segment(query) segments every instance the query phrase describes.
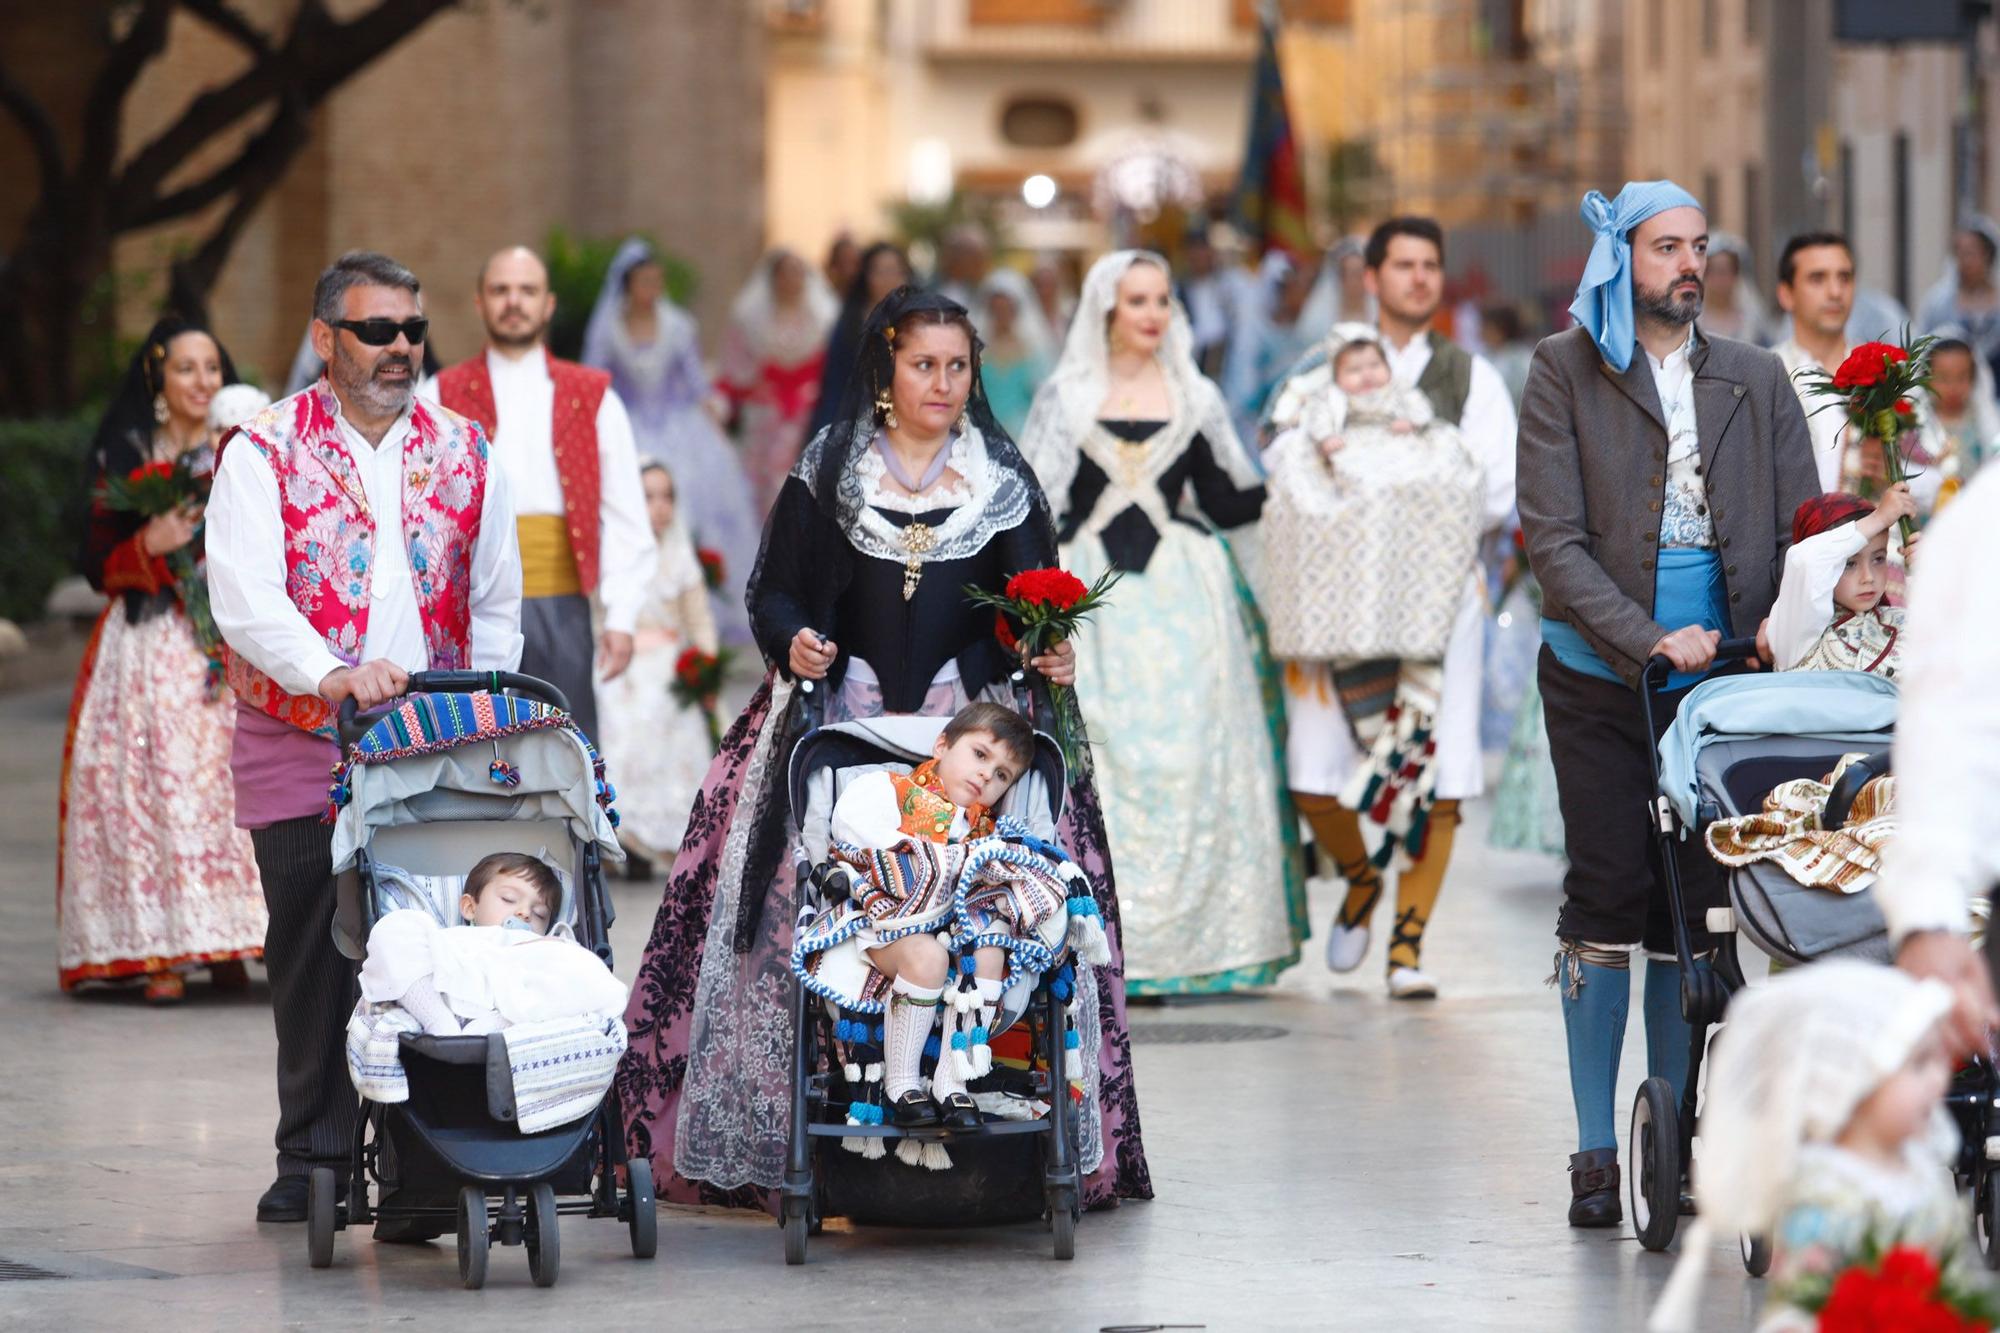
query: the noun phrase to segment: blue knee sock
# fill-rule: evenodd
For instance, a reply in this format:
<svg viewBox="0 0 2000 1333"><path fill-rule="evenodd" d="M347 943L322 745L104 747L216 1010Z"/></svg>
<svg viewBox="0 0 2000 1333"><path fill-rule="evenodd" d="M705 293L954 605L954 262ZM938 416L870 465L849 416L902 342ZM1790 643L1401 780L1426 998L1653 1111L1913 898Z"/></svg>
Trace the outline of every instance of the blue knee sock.
<svg viewBox="0 0 2000 1333"><path fill-rule="evenodd" d="M1648 959L1643 996L1643 1013L1646 1032L1649 1077L1665 1077L1672 1086L1677 1106L1685 1093L1690 1056L1691 1028L1682 1016L1680 994L1682 972L1677 962ZM1712 970L1710 960L1698 958L1693 965L1697 973L1706 974Z"/></svg>
<svg viewBox="0 0 2000 1333"><path fill-rule="evenodd" d="M1619 1062L1626 1029L1630 996L1629 971L1624 968L1608 968L1559 955L1557 981L1567 1037L1570 1078L1578 1125L1578 1152L1616 1148L1614 1099ZM1572 965L1579 982L1571 986Z"/></svg>

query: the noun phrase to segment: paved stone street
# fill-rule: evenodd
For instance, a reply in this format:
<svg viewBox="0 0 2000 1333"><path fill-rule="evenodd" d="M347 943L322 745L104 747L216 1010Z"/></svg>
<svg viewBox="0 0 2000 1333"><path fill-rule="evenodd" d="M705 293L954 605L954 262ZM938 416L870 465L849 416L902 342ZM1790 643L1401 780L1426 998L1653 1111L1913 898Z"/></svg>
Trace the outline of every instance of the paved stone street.
<svg viewBox="0 0 2000 1333"><path fill-rule="evenodd" d="M1380 991L1379 953L1354 977L1331 978L1316 940L1283 985L1265 995L1134 1010L1137 1076L1157 1199L1082 1220L1075 1263L1053 1263L1039 1225L944 1233L829 1228L802 1270L783 1267L779 1231L763 1217L664 1209L656 1262L632 1260L622 1225L564 1218L560 1285L534 1290L521 1249L496 1250L486 1290L459 1290L451 1245L377 1246L362 1230L339 1235L333 1269L309 1270L302 1226L255 1226L252 1205L270 1178L274 1043L261 979L247 995L217 997L199 980L178 1008L149 1009L134 990L63 997L55 986L53 862L64 688L0 696L0 1051L0 1327L32 1329L345 1327L408 1322L427 1328L1057 1328L1146 1327L1544 1330L1637 1329L1671 1262L1642 1252L1627 1231L1579 1233L1565 1227L1566 1155L1574 1148L1557 1003L1547 988L1557 876L1553 862L1486 851L1483 809L1467 825L1426 956L1446 988L1436 1004L1392 1006ZM1717 1249L1704 1327L1747 1328L1759 1296L1728 1249ZM618 886L620 974L630 976L658 898L658 886ZM1146 1039L1167 1024L1268 1024L1285 1030L1272 1040L1185 1045ZM1627 1092L1644 1070L1636 1013L1623 1078ZM33 1265L61 1276L9 1282L8 1263Z"/></svg>

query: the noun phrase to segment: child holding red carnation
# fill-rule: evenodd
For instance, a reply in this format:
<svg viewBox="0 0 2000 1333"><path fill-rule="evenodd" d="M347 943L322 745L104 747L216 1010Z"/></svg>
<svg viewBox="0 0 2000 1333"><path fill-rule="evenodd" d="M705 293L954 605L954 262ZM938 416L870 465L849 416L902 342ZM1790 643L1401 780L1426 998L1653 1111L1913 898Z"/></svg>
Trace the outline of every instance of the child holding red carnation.
<svg viewBox="0 0 2000 1333"><path fill-rule="evenodd" d="M1773 1252L1768 1301L1758 1333L1801 1333L1816 1329L1983 1329L1991 1294L1948 1165L1957 1137L1941 1104L1952 1074L1941 1025L1953 1002L1945 987L1886 966L1838 958L1786 973L1734 997L1712 1053L1693 1178L1700 1215L1649 1327L1656 1331L1692 1329L1703 1269L1716 1239L1738 1233L1769 1238Z"/></svg>
<svg viewBox="0 0 2000 1333"><path fill-rule="evenodd" d="M620 838L634 858L629 870L637 877L650 876L648 861L679 846L695 796L713 754L703 711L674 697L672 688L679 659L690 648L712 656L717 650L717 633L702 564L677 513L675 482L665 465L649 460L640 471L649 516L657 542L659 563L635 628L633 659L624 674L598 685L601 751L619 794Z"/></svg>

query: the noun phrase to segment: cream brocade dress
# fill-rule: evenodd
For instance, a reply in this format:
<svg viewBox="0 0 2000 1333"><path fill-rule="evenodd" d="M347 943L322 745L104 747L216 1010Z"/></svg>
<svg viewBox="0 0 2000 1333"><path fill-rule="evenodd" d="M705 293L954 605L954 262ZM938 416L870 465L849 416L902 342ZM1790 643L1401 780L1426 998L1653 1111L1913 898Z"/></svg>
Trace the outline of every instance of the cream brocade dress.
<svg viewBox="0 0 2000 1333"><path fill-rule="evenodd" d="M1232 557L1221 537L1169 507L1191 486L1207 519L1231 526L1254 518L1263 493L1235 491L1186 412L1167 422L1094 422L1067 499L1088 511L1067 516L1061 550L1064 567L1089 584L1114 565L1127 570L1101 611L1077 635L1077 691L1086 716L1117 878L1129 993L1212 992L1270 983L1297 958L1305 931L1303 894L1280 812L1284 807L1272 717L1275 693L1260 675L1261 643Z"/></svg>

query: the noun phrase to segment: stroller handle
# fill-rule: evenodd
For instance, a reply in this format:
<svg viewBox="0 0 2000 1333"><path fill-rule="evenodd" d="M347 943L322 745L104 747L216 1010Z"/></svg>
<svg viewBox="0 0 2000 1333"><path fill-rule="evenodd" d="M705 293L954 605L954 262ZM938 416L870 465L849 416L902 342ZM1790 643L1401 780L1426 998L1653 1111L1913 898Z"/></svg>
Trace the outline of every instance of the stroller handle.
<svg viewBox="0 0 2000 1333"><path fill-rule="evenodd" d="M463 670L418 671L409 675L406 694L438 692L467 692L483 690L495 693L506 690L536 698L567 713L570 709L567 697L557 686L538 678L515 672ZM343 751L355 744L384 712L388 705L362 713L351 696L341 701L338 711L339 742Z"/></svg>
<svg viewBox="0 0 2000 1333"><path fill-rule="evenodd" d="M1662 689L1674 668L1670 659L1663 654L1655 654L1646 663L1641 674L1640 691L1643 695ZM1720 640L1714 658L1715 663L1750 660L1759 656L1757 640L1752 637Z"/></svg>

